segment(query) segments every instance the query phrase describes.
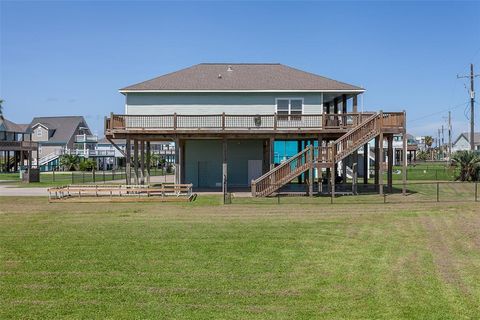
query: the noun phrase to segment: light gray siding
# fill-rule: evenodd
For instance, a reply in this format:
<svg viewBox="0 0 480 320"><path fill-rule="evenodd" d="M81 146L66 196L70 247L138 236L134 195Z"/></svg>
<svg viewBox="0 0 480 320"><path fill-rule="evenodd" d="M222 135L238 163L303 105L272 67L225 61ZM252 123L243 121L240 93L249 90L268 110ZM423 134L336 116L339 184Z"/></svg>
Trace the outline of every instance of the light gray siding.
<svg viewBox="0 0 480 320"><path fill-rule="evenodd" d="M195 114L220 114L224 112L228 114L274 114L276 106L276 98L303 98L304 102L304 114L322 114L322 93L128 93L126 97L126 114L141 114L145 115L166 114L173 114L173 113L190 115Z"/></svg>

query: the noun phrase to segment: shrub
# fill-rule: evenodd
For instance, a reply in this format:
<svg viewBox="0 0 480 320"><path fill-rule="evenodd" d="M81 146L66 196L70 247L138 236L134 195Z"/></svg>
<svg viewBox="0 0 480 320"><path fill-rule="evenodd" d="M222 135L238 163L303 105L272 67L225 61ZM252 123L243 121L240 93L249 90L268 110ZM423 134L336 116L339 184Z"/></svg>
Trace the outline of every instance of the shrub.
<svg viewBox="0 0 480 320"><path fill-rule="evenodd" d="M452 165L460 168L458 177L457 175L457 180L464 181L478 181L480 177L480 156L475 153L476 152L470 151L457 151L453 156L452 161Z"/></svg>

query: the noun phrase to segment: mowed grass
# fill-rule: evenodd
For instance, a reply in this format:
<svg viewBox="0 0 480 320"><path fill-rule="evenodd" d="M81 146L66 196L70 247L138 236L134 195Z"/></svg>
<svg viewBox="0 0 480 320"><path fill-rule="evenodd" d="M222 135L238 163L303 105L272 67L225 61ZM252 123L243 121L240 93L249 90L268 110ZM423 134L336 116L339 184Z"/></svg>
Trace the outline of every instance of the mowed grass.
<svg viewBox="0 0 480 320"><path fill-rule="evenodd" d="M480 318L480 206L475 202L463 203L334 204L302 203L278 205L274 203L219 205L219 198L200 196L197 202L184 204L135 203L129 204L48 204L45 198L0 198L0 319L16 318L207 319L471 319Z"/></svg>

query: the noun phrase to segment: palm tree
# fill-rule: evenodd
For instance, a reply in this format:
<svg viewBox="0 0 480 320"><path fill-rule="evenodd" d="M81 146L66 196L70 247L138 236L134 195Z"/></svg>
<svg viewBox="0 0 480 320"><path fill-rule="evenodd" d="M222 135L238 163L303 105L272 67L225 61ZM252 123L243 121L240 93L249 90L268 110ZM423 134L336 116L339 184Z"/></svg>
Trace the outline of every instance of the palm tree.
<svg viewBox="0 0 480 320"><path fill-rule="evenodd" d="M427 148L430 152L430 157L432 161L433 159L433 153L431 147L433 144L433 137L429 136L425 136L425 144Z"/></svg>
<svg viewBox="0 0 480 320"><path fill-rule="evenodd" d="M92 171L96 169L96 161L90 158L86 159L82 159L84 160L80 162L79 167L81 171Z"/></svg>
<svg viewBox="0 0 480 320"><path fill-rule="evenodd" d="M60 164L64 169L69 171L73 171L77 170L80 160L80 158L76 155L65 154L60 157Z"/></svg>
<svg viewBox="0 0 480 320"><path fill-rule="evenodd" d="M454 154L452 159L454 166L460 167L460 174L456 179L463 181L477 181L480 177L480 157L475 152L471 151L459 151Z"/></svg>

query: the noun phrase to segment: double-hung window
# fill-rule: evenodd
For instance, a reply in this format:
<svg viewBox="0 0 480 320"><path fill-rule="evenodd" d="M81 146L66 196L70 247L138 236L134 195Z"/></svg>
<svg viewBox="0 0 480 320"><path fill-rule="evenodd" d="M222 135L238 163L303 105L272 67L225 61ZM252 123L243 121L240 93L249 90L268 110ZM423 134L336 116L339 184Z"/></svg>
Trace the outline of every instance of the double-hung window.
<svg viewBox="0 0 480 320"><path fill-rule="evenodd" d="M283 120L301 120L301 116L303 112L303 99L299 98L280 98L276 100L276 110L278 117L278 119Z"/></svg>

